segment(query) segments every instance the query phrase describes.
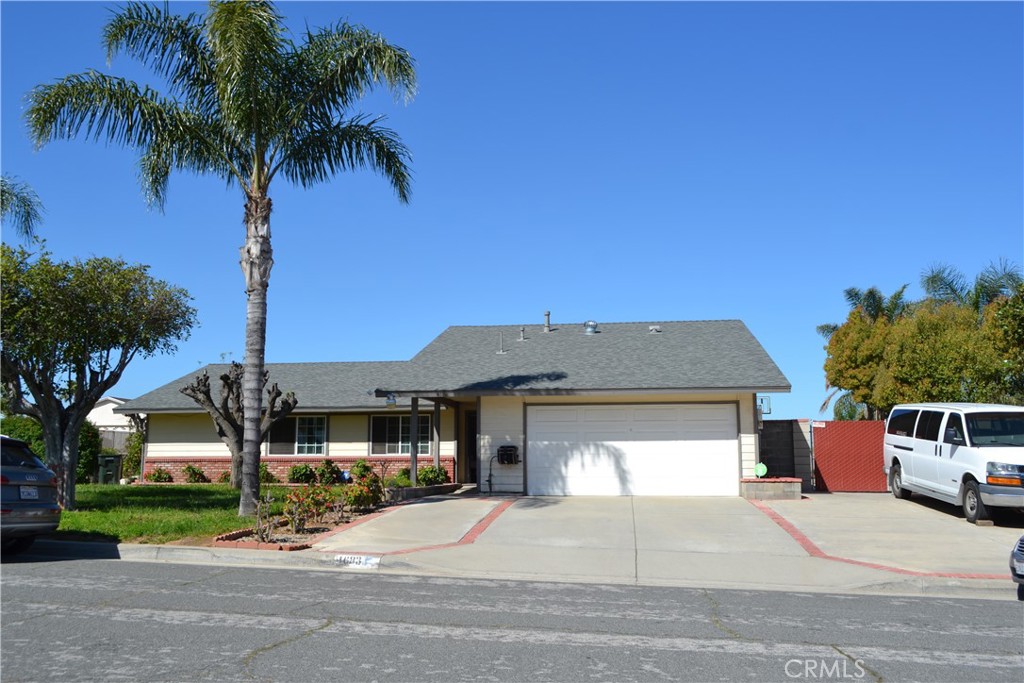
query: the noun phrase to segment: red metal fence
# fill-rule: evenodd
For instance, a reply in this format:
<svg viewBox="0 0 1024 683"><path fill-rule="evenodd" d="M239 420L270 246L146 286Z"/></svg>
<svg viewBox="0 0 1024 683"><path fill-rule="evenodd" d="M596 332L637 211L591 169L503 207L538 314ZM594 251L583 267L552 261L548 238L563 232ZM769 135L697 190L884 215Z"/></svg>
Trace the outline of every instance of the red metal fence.
<svg viewBox="0 0 1024 683"><path fill-rule="evenodd" d="M883 469L883 446L885 423L881 421L834 421L834 422L813 422L813 441L816 489L820 491L839 492L883 492L887 490L887 484Z"/></svg>

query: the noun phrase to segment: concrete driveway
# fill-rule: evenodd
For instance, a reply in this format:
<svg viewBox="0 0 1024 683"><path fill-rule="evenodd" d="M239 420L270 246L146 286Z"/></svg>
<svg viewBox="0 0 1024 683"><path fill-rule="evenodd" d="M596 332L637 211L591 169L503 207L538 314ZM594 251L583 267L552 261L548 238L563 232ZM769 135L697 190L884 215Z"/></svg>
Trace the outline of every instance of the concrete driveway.
<svg viewBox="0 0 1024 683"><path fill-rule="evenodd" d="M373 565L385 571L457 576L796 590L961 594L999 598L1016 596L1007 568L1009 550L1024 531L1024 515L1007 526L975 527L954 514L954 508L916 499L902 502L887 494L813 494L798 501L755 503L739 498L588 497L443 497L397 507L320 541L313 548L327 562L362 556L374 558Z"/></svg>

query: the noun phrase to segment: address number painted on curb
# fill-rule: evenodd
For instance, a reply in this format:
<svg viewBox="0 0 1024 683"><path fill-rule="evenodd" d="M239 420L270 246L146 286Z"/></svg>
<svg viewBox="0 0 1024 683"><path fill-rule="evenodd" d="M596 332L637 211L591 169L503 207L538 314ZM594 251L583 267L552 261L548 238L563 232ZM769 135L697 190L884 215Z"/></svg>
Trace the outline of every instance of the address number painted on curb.
<svg viewBox="0 0 1024 683"><path fill-rule="evenodd" d="M377 569L381 560L379 556L353 555L348 555L340 554L335 556L334 561L335 565L345 567L354 568Z"/></svg>

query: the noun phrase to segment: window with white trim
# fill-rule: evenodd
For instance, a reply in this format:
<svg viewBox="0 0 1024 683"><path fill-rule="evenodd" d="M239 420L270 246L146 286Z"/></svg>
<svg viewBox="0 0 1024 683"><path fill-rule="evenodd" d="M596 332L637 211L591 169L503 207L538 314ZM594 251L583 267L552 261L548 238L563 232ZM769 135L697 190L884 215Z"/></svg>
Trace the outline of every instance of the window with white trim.
<svg viewBox="0 0 1024 683"><path fill-rule="evenodd" d="M327 418L323 416L299 416L286 418L277 423L272 427L269 436L269 455L326 455L327 427Z"/></svg>
<svg viewBox="0 0 1024 683"><path fill-rule="evenodd" d="M411 425L411 417L406 415L373 415L371 419L371 447L370 451L372 455L408 455L411 451L410 431ZM431 416L421 414L418 418L418 454L430 455L431 433Z"/></svg>
<svg viewBox="0 0 1024 683"><path fill-rule="evenodd" d="M326 434L326 418L322 416L308 417L296 417L296 455L321 455L325 454Z"/></svg>

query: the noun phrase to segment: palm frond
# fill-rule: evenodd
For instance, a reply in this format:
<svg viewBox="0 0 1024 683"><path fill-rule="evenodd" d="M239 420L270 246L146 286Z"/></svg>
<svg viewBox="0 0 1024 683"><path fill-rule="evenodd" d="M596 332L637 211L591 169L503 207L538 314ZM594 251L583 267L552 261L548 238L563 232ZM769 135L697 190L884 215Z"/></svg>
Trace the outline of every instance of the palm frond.
<svg viewBox="0 0 1024 683"><path fill-rule="evenodd" d="M1019 290L1024 282L1020 269L1013 263L1005 259L1000 259L998 263L992 263L983 270L976 279L975 286L977 302L979 306L979 310L984 308L987 304L1002 296L1010 296Z"/></svg>
<svg viewBox="0 0 1024 683"><path fill-rule="evenodd" d="M165 99L148 87L141 87L134 82L90 71L82 74L70 75L50 85L39 86L30 92L27 117L32 138L38 146L57 139L69 139L75 137L84 129L85 135L130 147L147 145L158 131L168 127L168 120L178 108L173 101Z"/></svg>
<svg viewBox="0 0 1024 683"><path fill-rule="evenodd" d="M42 222L42 204L34 190L27 184L19 181L9 175L2 175L0 179L0 216L4 220L10 219L13 223L15 229L23 238L30 239L34 236L36 226Z"/></svg>
<svg viewBox="0 0 1024 683"><path fill-rule="evenodd" d="M858 288L854 287L850 287L843 291L844 298L852 310L861 304L864 294L864 292Z"/></svg>
<svg viewBox="0 0 1024 683"><path fill-rule="evenodd" d="M815 329L817 333L827 340L839 329L840 325L832 323L818 325Z"/></svg>
<svg viewBox="0 0 1024 683"><path fill-rule="evenodd" d="M946 264L938 264L932 266L921 274L921 287L930 298L944 302L967 303L969 288L966 278L959 270Z"/></svg>
<svg viewBox="0 0 1024 683"><path fill-rule="evenodd" d="M410 153L394 131L378 126L384 117L369 119L361 115L347 121L315 128L293 138L275 172L279 170L291 181L307 187L325 180L340 171L369 168L378 172L389 181L401 202L408 202L411 192Z"/></svg>
<svg viewBox="0 0 1024 683"><path fill-rule="evenodd" d="M416 93L415 61L405 49L390 44L380 35L358 26L341 23L336 26L307 34L305 43L294 52L288 62L287 79L299 87L294 119L299 119L309 116L332 119L345 115L353 104L374 87L384 83L397 97L408 103Z"/></svg>
<svg viewBox="0 0 1024 683"><path fill-rule="evenodd" d="M205 42L202 16L194 13L183 17L167 13L155 4L132 2L117 12L104 29L103 39L109 63L118 53L123 53L145 64L167 80L173 94L204 111L209 111L216 99L212 58Z"/></svg>
<svg viewBox="0 0 1024 683"><path fill-rule="evenodd" d="M891 323L898 319L907 312L909 305L905 298L905 292L909 284L904 284L891 295L886 300L883 307L883 313L887 321Z"/></svg>
<svg viewBox="0 0 1024 683"><path fill-rule="evenodd" d="M283 19L269 2L255 1L251 2L212 2L205 24L208 45L212 54L221 118L241 135L257 138L257 146L262 144L259 139L268 137L267 131L276 129L273 121L266 121L271 112L266 103L275 97L278 85L274 76L282 71L283 54L288 44L284 37Z"/></svg>

